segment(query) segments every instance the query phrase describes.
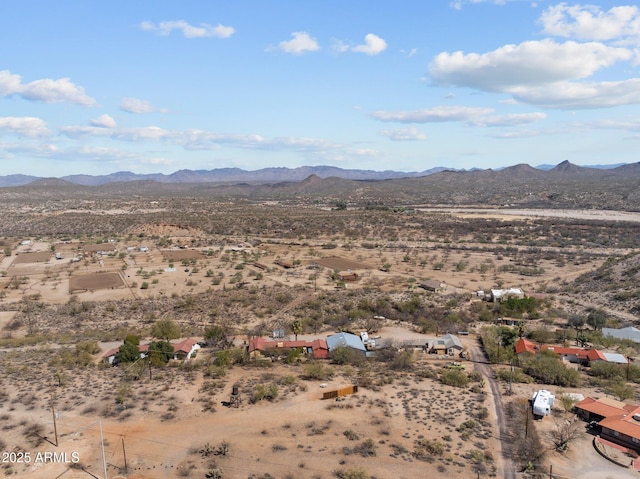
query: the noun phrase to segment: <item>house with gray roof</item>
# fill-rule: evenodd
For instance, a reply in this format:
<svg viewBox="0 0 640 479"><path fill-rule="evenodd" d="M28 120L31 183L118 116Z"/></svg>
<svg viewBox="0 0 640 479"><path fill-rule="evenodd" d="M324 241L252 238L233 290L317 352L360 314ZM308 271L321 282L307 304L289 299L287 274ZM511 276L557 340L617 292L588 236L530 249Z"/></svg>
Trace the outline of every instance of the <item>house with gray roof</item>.
<svg viewBox="0 0 640 479"><path fill-rule="evenodd" d="M619 339L624 339L632 341L640 344L640 329L631 326L624 328L619 329L611 328L602 328L602 332L603 336L607 337L607 336Z"/></svg>
<svg viewBox="0 0 640 479"><path fill-rule="evenodd" d="M336 334L331 335L326 338L326 341L330 354L337 349L341 347L348 347L366 356L367 350L360 336L345 332L341 332Z"/></svg>
<svg viewBox="0 0 640 479"><path fill-rule="evenodd" d="M441 337L436 339L431 347L431 351L440 354L444 354L451 355L458 354L464 350L464 347L457 336L447 333Z"/></svg>

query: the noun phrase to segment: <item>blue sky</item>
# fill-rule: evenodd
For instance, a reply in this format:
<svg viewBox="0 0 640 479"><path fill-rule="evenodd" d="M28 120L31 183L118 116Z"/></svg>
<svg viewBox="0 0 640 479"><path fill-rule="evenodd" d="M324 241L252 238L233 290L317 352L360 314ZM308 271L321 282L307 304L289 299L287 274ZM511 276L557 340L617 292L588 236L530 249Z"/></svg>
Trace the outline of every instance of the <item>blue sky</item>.
<svg viewBox="0 0 640 479"><path fill-rule="evenodd" d="M118 171L169 173L181 169L292 167L318 165L377 170L421 171L438 166L457 168L497 168L517 164L556 164L566 160L583 165L639 162L640 138L640 8L629 2L560 3L547 1L493 0L366 0L236 0L180 1L154 0L94 2L83 0L2 0L0 7L0 175L61 176L71 174L106 174Z"/></svg>

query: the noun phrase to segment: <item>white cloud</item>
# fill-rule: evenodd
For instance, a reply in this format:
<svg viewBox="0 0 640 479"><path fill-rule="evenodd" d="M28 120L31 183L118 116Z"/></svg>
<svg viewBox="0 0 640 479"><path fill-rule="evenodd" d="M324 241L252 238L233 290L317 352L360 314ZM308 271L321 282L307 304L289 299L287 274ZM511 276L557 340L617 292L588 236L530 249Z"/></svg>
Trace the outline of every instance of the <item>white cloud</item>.
<svg viewBox="0 0 640 479"><path fill-rule="evenodd" d="M631 59L632 52L623 48L610 47L598 42L578 43L570 41L559 44L549 39L539 41L529 41L516 45L507 45L490 52L483 54L456 52L452 53L444 52L437 55L429 66L429 72L434 81L439 84L464 86L492 92L500 91L509 92L514 88L518 88L548 84L555 82L588 77L601 68L610 66L618 61Z"/></svg>
<svg viewBox="0 0 640 479"><path fill-rule="evenodd" d="M450 7L456 10L461 10L464 4L470 3L471 4L488 3L492 3L496 5L505 5L509 1L514 1L512 0L454 0L450 2ZM517 0L515 1L521 1Z"/></svg>
<svg viewBox="0 0 640 479"><path fill-rule="evenodd" d="M127 112L137 114L158 112L162 113L166 113L168 111L164 109L155 108L150 102L134 98L124 98L121 102L119 106L120 109Z"/></svg>
<svg viewBox="0 0 640 479"><path fill-rule="evenodd" d="M426 135L415 128L407 128L403 129L382 130L378 132L381 136L385 136L394 141L422 141L427 139Z"/></svg>
<svg viewBox="0 0 640 479"><path fill-rule="evenodd" d="M33 138L49 136L50 132L46 126L44 121L35 117L0 117L0 133L5 132L12 134Z"/></svg>
<svg viewBox="0 0 640 479"><path fill-rule="evenodd" d="M546 114L539 112L534 112L530 113L513 114L489 116L485 116L469 120L468 123L473 126L484 127L517 126L533 123L542 120L546 118Z"/></svg>
<svg viewBox="0 0 640 479"><path fill-rule="evenodd" d="M103 114L97 118L90 121L90 124L95 127L110 128L115 128L117 125L116 121L108 114Z"/></svg>
<svg viewBox="0 0 640 479"><path fill-rule="evenodd" d="M607 11L603 11L599 6L589 5L569 5L564 2L546 9L541 15L540 20L545 34L563 37L585 40L594 40L603 41L631 37L640 38L640 9L636 6L619 6L613 7Z"/></svg>
<svg viewBox="0 0 640 479"><path fill-rule="evenodd" d="M168 130L153 126L133 128L109 128L90 126L86 127L80 126L61 127L60 132L64 135L70 138L79 138L91 136L98 137L108 137L119 140L126 141L159 140L171 138L174 135Z"/></svg>
<svg viewBox="0 0 640 479"><path fill-rule="evenodd" d="M307 32L292 32L292 39L288 41L283 41L278 44L279 49L287 53L290 53L298 55L306 52L319 50L320 46L315 39L311 38Z"/></svg>
<svg viewBox="0 0 640 479"><path fill-rule="evenodd" d="M0 150L4 150L6 152L11 154L10 157L13 157L15 153L23 155L28 154L34 156L40 156L44 157L54 154L58 151L58 147L54 144L40 143L18 142L20 143L0 143Z"/></svg>
<svg viewBox="0 0 640 479"><path fill-rule="evenodd" d="M127 141L154 140L164 139L171 137L171 132L162 128L153 126L146 127L118 129L113 133L112 138Z"/></svg>
<svg viewBox="0 0 640 479"><path fill-rule="evenodd" d="M235 28L222 25L213 26L202 22L199 26L194 26L183 20L176 21L164 21L157 24L149 21L145 21L140 24L140 28L144 31L155 31L164 36L171 34L173 30L178 30L182 32L185 38L205 38L210 37L227 38L235 33Z"/></svg>
<svg viewBox="0 0 640 479"><path fill-rule="evenodd" d="M532 88L513 88L511 93L515 99L521 102L542 106L547 108L564 109L605 108L640 103L640 77L627 80L614 82L585 82L581 83L569 82L559 82Z"/></svg>
<svg viewBox="0 0 640 479"><path fill-rule="evenodd" d="M349 46L344 42L343 41L338 39L334 39L331 46L332 50L338 53L344 53L348 51L349 50Z"/></svg>
<svg viewBox="0 0 640 479"><path fill-rule="evenodd" d="M354 52L364 53L371 56L379 54L387 48L387 45L385 40L372 33L370 33L365 36L365 44L355 46L350 49Z"/></svg>
<svg viewBox="0 0 640 479"><path fill-rule="evenodd" d="M386 122L413 123L428 123L458 121L467 121L474 118L491 113L494 110L489 108L473 107L449 106L439 106L433 108L409 111L376 111L370 114L375 119Z"/></svg>
<svg viewBox="0 0 640 479"><path fill-rule="evenodd" d="M46 103L71 103L87 107L95 106L97 101L86 95L84 88L76 85L71 82L69 78L63 78L55 80L51 79L43 79L37 80L27 83L22 83L22 76L13 74L8 70L4 70L0 72L0 94L7 96L17 95L27 100L34 101L40 101Z"/></svg>
<svg viewBox="0 0 640 479"><path fill-rule="evenodd" d="M170 165L173 163L170 159L157 157L153 157L155 158L146 158L141 160L140 162L144 164L157 165L161 165L165 166Z"/></svg>

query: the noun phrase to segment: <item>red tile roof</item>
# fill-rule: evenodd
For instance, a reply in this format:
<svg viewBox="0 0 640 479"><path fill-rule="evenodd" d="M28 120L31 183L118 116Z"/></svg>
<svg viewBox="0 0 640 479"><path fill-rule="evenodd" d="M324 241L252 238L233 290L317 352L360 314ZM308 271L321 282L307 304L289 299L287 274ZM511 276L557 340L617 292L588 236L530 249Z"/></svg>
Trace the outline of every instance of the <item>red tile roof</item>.
<svg viewBox="0 0 640 479"><path fill-rule="evenodd" d="M309 348L312 348L314 359L324 359L328 358L328 347L326 341L323 339L318 339L311 341L300 340L298 341L268 341L262 337L252 338L249 344L249 352L258 351L264 351L278 349Z"/></svg>
<svg viewBox="0 0 640 479"><path fill-rule="evenodd" d="M625 414L628 412L625 408L626 404L616 401L603 399L599 400L591 397L587 397L575 405L576 408L604 417L616 416Z"/></svg>
<svg viewBox="0 0 640 479"><path fill-rule="evenodd" d="M604 428L607 428L636 439L640 440L640 407L636 407L635 409L624 414L607 417L599 422L598 424Z"/></svg>
<svg viewBox="0 0 640 479"><path fill-rule="evenodd" d="M518 355L522 353L527 352L535 355L538 351L538 346L533 342L523 338L521 338L516 341L515 346L515 350Z"/></svg>

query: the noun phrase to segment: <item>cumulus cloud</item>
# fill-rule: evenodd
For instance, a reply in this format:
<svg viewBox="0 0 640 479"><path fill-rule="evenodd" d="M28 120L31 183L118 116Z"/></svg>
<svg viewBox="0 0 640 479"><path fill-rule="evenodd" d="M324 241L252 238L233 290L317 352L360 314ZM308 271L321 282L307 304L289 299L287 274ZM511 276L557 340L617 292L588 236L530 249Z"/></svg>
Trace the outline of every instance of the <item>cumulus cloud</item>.
<svg viewBox="0 0 640 479"><path fill-rule="evenodd" d="M307 52L316 51L320 49L320 47L316 40L309 36L308 32L292 32L292 39L287 41L283 41L279 43L278 48L284 52L298 55Z"/></svg>
<svg viewBox="0 0 640 479"><path fill-rule="evenodd" d="M33 138L49 136L51 133L43 120L35 117L0 117L0 133L4 132L21 136Z"/></svg>
<svg viewBox="0 0 640 479"><path fill-rule="evenodd" d="M613 82L585 82L581 83L569 82L559 82L532 88L513 88L511 93L515 99L521 102L542 106L547 108L564 109L608 108L623 105L640 103L640 77L628 80Z"/></svg>
<svg viewBox="0 0 640 479"><path fill-rule="evenodd" d="M166 113L166 109L160 109L155 107L149 102L142 100L134 98L125 98L120 102L119 108L124 111L130 113L138 114L159 112L162 113Z"/></svg>
<svg viewBox="0 0 640 479"><path fill-rule="evenodd" d="M115 128L117 125L116 121L108 114L103 114L97 118L90 121L90 124L95 127L108 128Z"/></svg>
<svg viewBox="0 0 640 479"><path fill-rule="evenodd" d="M482 54L473 53L465 54L460 51L452 53L444 52L437 55L429 66L429 72L433 80L438 84L463 86L491 92L501 91L508 92L515 87L534 86L569 80L586 78L602 68L610 66L618 61L631 59L633 53L623 48L610 47L598 42L579 43L568 41L560 44L548 39L540 41L529 41L516 45L507 45L490 52Z"/></svg>
<svg viewBox="0 0 640 479"><path fill-rule="evenodd" d="M487 114L492 113L494 109L477 107L449 106L439 106L433 108L409 111L376 111L371 113L371 117L384 122L415 123L429 123L458 121L466 121Z"/></svg>
<svg viewBox="0 0 640 479"><path fill-rule="evenodd" d="M205 38L210 37L227 38L235 33L235 29L232 27L221 25L214 26L204 23L194 26L183 20L175 21L163 21L156 24L153 22L145 21L140 24L140 28L144 31L154 31L161 35L166 36L170 34L175 30L181 31L184 37L189 39L196 38Z"/></svg>
<svg viewBox="0 0 640 479"><path fill-rule="evenodd" d="M586 40L593 40L602 41L633 37L640 38L640 9L636 6L616 6L604 12L599 6L589 5L569 5L565 2L548 7L543 13L540 18L544 33L549 35Z"/></svg>
<svg viewBox="0 0 640 479"><path fill-rule="evenodd" d="M0 149L10 154L8 157L13 157L13 154L18 154L22 155L26 154L43 157L54 155L59 149L56 145L48 143L18 142L20 143L0 143Z"/></svg>
<svg viewBox="0 0 640 479"><path fill-rule="evenodd" d="M96 101L87 95L83 87L78 86L71 82L69 78L63 78L55 80L51 79L40 79L27 83L23 83L21 75L13 74L8 70L0 71L0 94L4 96L10 96L17 95L24 99L31 101L38 101L46 103L71 103L87 107L91 107L96 105Z"/></svg>
<svg viewBox="0 0 640 479"><path fill-rule="evenodd" d="M387 137L394 141L422 141L426 140L426 135L415 128L406 128L404 129L396 129L384 130L378 131L379 135Z"/></svg>
<svg viewBox="0 0 640 479"><path fill-rule="evenodd" d="M371 56L378 54L387 49L387 44L385 40L372 33L370 33L365 36L365 44L354 46L351 50L355 52L364 53Z"/></svg>
<svg viewBox="0 0 640 479"><path fill-rule="evenodd" d="M500 127L505 126L509 127L514 126L518 126L533 123L542 120L546 118L546 114L539 112L531 112L533 113L511 114L504 115L484 116L468 120L469 125L481 127Z"/></svg>
<svg viewBox="0 0 640 479"><path fill-rule="evenodd" d="M108 128L92 126L85 127L83 126L71 126L61 128L60 132L64 135L70 138L97 137L108 137L119 140L125 141L160 140L172 137L172 133L168 130L153 126L132 128Z"/></svg>

